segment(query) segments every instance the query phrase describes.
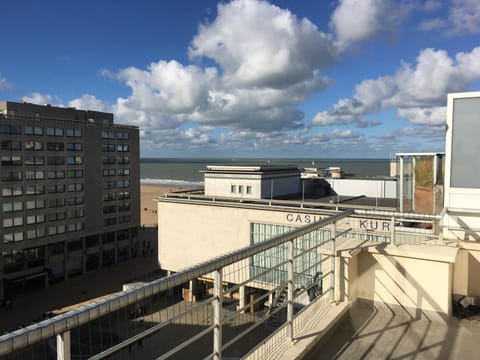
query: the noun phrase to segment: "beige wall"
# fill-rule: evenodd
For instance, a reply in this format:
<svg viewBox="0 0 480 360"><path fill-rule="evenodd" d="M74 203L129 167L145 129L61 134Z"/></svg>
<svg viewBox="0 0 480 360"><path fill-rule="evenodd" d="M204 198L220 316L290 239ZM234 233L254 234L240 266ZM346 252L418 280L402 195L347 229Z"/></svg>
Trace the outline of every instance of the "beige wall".
<svg viewBox="0 0 480 360"><path fill-rule="evenodd" d="M389 246L380 250L373 248L365 249L349 261L348 273L349 277L349 300L360 298L407 308L415 308L428 311L451 314L451 302L453 271L453 262L455 261L456 249L452 248L417 246L404 250ZM424 251L414 251L418 248Z"/></svg>
<svg viewBox="0 0 480 360"><path fill-rule="evenodd" d="M454 282L453 293L459 295L480 297L480 244L476 243L462 242L459 245L459 252L454 267Z"/></svg>

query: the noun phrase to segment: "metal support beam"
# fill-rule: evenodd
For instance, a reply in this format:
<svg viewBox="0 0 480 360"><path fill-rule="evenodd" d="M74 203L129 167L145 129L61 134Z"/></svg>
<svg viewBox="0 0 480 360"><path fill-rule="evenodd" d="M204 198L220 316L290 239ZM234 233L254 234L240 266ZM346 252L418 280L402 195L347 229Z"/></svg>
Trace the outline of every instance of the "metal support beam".
<svg viewBox="0 0 480 360"><path fill-rule="evenodd" d="M293 312L294 276L294 240L290 240L288 243L288 249L289 253L288 260L288 292L287 297L288 301L287 306L287 337L293 342Z"/></svg>
<svg viewBox="0 0 480 360"><path fill-rule="evenodd" d="M223 300L222 285L222 269L218 269L220 270L214 271L214 293L213 310L214 320L213 318L214 331L213 348L214 360L220 360L222 357L221 348L222 350L222 304Z"/></svg>
<svg viewBox="0 0 480 360"><path fill-rule="evenodd" d="M57 347L56 345L57 353L57 360L70 360L71 356L70 331L66 331L66 332L59 334L57 334L56 339Z"/></svg>

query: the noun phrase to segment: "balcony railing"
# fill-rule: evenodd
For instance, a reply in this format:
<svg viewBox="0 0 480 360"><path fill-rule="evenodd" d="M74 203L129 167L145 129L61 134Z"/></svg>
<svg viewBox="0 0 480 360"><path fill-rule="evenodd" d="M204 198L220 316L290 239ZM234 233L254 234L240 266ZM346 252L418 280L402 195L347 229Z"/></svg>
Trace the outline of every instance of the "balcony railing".
<svg viewBox="0 0 480 360"><path fill-rule="evenodd" d="M291 340L303 325L294 320L313 304L332 301L335 296L335 234L343 230L342 221L353 214L353 210L346 210L316 222L208 261L171 275L111 296L10 333L0 337L0 356L9 355L15 358L39 358L55 355L61 359L80 358L128 358L133 353L149 358L165 359L170 357L215 359L243 356L249 353L279 328L284 328ZM186 290L185 284L191 285Z"/></svg>

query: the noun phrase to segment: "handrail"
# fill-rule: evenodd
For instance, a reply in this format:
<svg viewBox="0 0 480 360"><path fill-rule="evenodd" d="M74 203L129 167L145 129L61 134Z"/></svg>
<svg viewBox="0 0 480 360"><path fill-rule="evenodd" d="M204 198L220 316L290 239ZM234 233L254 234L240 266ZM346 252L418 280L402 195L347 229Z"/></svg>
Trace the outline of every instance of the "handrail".
<svg viewBox="0 0 480 360"><path fill-rule="evenodd" d="M174 274L133 288L116 294L68 312L12 332L4 335L0 336L0 356L8 354L40 341L45 340L101 317L106 314L135 303L145 298L183 284L193 279L235 263L239 261L292 240L349 216L353 214L353 210L346 210L305 226L293 229L287 233L276 236L270 239L223 255L190 267Z"/></svg>

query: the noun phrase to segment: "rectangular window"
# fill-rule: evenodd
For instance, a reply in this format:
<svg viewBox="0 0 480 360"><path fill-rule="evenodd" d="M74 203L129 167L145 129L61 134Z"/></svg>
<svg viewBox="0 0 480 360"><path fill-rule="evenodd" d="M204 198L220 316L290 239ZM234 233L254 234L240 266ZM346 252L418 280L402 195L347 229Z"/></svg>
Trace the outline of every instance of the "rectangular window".
<svg viewBox="0 0 480 360"><path fill-rule="evenodd" d="M231 185L231 193L236 193L236 185Z"/></svg>
<svg viewBox="0 0 480 360"><path fill-rule="evenodd" d="M17 187L13 188L2 188L2 196L5 197L19 196L23 195L23 191L22 187Z"/></svg>
<svg viewBox="0 0 480 360"><path fill-rule="evenodd" d="M35 195L44 194L45 192L45 186L41 185L27 185L25 188L25 194L28 195Z"/></svg>
<svg viewBox="0 0 480 360"><path fill-rule="evenodd" d="M239 185L238 189L240 194L244 193L243 192L243 185Z"/></svg>
<svg viewBox="0 0 480 360"><path fill-rule="evenodd" d="M82 178L83 176L83 170L68 170L67 173L67 177L70 178Z"/></svg>
<svg viewBox="0 0 480 360"><path fill-rule="evenodd" d="M13 140L2 140L0 144L0 148L3 150L20 150L22 145L21 141Z"/></svg>
<svg viewBox="0 0 480 360"><path fill-rule="evenodd" d="M62 142L47 142L46 148L47 146L47 151L64 151L64 143Z"/></svg>
<svg viewBox="0 0 480 360"><path fill-rule="evenodd" d="M21 181L22 179L22 172L20 171L5 171L7 172L2 172L1 179L2 177L2 181Z"/></svg>
<svg viewBox="0 0 480 360"><path fill-rule="evenodd" d="M47 159L47 164L50 165L63 165L65 162L65 160L63 156L48 156Z"/></svg>
<svg viewBox="0 0 480 360"><path fill-rule="evenodd" d="M67 159L67 164L70 165L81 165L83 162L83 158L80 156L68 156Z"/></svg>
<svg viewBox="0 0 480 360"><path fill-rule="evenodd" d="M36 141L30 140L26 140L25 143L25 150L27 150L38 151L43 150L44 146L43 142Z"/></svg>
<svg viewBox="0 0 480 360"><path fill-rule="evenodd" d="M83 149L83 144L81 143L67 143L66 148L69 151L82 151Z"/></svg>
<svg viewBox="0 0 480 360"><path fill-rule="evenodd" d="M250 186L246 186L246 192L247 194L251 194L252 192L252 187Z"/></svg>

